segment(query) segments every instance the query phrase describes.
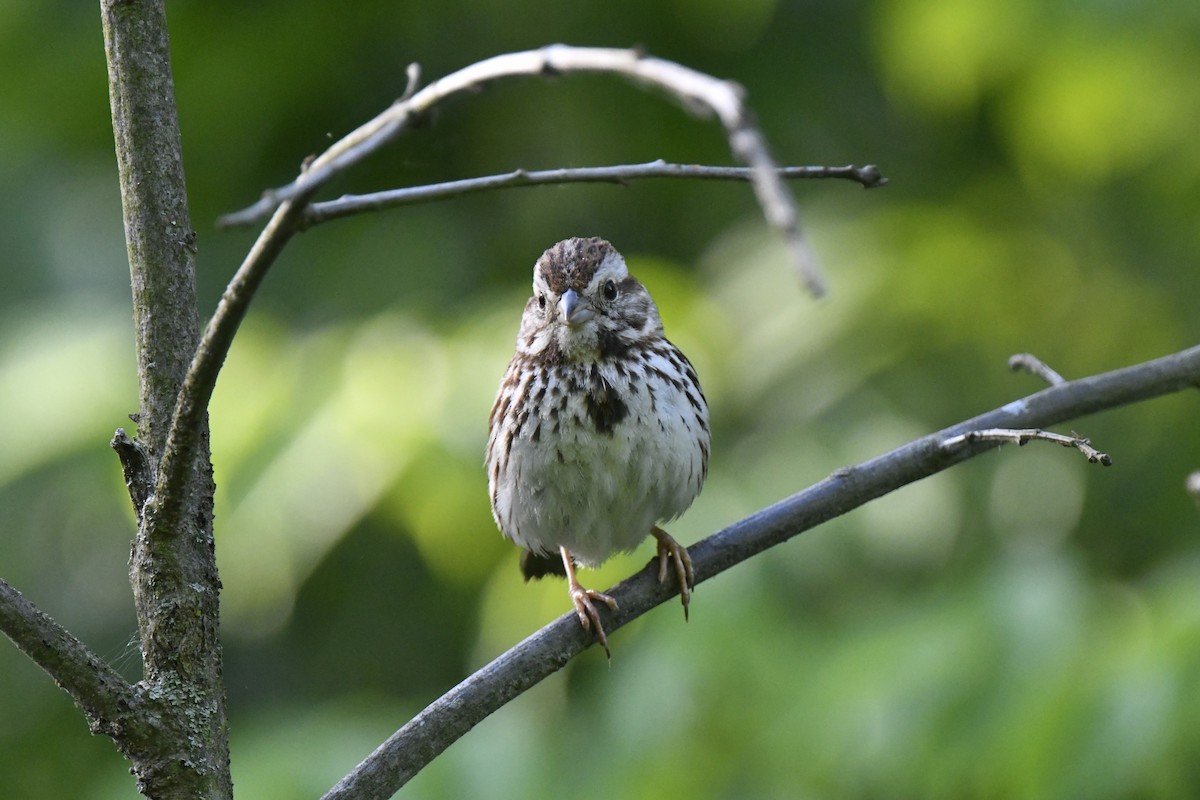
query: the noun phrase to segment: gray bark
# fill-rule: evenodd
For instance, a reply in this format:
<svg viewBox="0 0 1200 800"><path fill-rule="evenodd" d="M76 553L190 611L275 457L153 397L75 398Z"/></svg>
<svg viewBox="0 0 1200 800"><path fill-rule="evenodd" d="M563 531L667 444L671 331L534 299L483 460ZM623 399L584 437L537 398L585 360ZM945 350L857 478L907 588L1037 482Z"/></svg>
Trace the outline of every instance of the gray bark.
<svg viewBox="0 0 1200 800"><path fill-rule="evenodd" d="M101 10L109 75L110 97L131 278L140 396L137 443L145 455L146 483L159 486L154 473L166 449L179 392L199 340L199 318L195 286L195 236L189 218L163 0L101 0ZM132 760L140 791L151 797L226 798L232 797L218 615L219 586L212 535L213 486L206 418L188 434L199 440L185 469L188 478L167 495L158 490L137 511L140 525L131 552L130 568L145 676L136 689L155 704L166 721L160 737L141 752L130 752L118 736L117 743Z"/></svg>

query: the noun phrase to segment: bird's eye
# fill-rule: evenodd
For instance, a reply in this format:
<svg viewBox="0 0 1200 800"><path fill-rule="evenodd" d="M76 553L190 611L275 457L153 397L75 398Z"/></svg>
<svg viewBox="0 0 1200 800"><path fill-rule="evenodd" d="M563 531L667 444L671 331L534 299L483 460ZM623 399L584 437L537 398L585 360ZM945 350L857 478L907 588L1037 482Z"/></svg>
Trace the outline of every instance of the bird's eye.
<svg viewBox="0 0 1200 800"><path fill-rule="evenodd" d="M538 303L540 308L544 309L546 305L546 298L544 293L538 293Z"/></svg>
<svg viewBox="0 0 1200 800"><path fill-rule="evenodd" d="M607 280L603 286L603 290L604 298L609 301L612 301L616 299L618 292L616 284L613 280Z"/></svg>

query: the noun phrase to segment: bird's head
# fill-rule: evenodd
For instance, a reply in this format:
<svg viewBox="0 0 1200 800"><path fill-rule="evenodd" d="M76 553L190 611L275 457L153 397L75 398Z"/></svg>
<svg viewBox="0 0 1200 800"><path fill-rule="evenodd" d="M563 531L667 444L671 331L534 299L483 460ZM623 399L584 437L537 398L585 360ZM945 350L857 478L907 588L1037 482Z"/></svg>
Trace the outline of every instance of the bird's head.
<svg viewBox="0 0 1200 800"><path fill-rule="evenodd" d="M571 238L558 243L544 252L534 266L533 294L526 305L517 347L529 355L578 362L596 361L600 358L618 356L639 342L662 337L662 324L656 307L646 288L629 273L623 258L608 241L598 238Z"/></svg>

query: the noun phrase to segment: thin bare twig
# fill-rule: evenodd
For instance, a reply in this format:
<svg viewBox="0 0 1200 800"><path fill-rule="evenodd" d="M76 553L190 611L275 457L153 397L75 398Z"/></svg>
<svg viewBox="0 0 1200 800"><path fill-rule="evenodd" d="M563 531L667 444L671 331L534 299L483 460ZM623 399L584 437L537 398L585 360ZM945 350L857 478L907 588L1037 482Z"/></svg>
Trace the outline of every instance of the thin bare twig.
<svg viewBox="0 0 1200 800"><path fill-rule="evenodd" d="M659 178L677 178L750 181L754 175L748 167L673 164L659 159L641 164L529 171L521 169L502 174L383 191L362 195L347 195L335 200L310 204L301 220L301 227L306 229L321 223L356 214L383 210L411 204L439 201L477 192L506 188L568 183L614 183L623 185L634 179ZM783 179L843 179L853 181L868 189L886 185L887 180L874 165L859 166L848 165L840 167L818 166L797 166L779 167L776 171Z"/></svg>
<svg viewBox="0 0 1200 800"><path fill-rule="evenodd" d="M1052 386L1064 383L1065 379L1041 360L1030 353L1013 354L1009 359L1008 364L1010 371L1025 371L1042 378L1046 383Z"/></svg>
<svg viewBox="0 0 1200 800"><path fill-rule="evenodd" d="M778 175L764 139L744 103L741 86L632 49L572 47L565 45L552 45L540 49L500 55L469 66L432 83L399 101L331 146L309 163L303 173L288 185L267 192L258 203L222 219L227 226L261 219L285 201L310 195L333 177L387 144L442 101L456 94L473 91L506 77L572 73L607 73L667 92L692 111L715 115L725 128L732 153L752 170L751 182L767 219L788 242L799 270L810 291L819 297L826 287L800 228L794 201Z"/></svg>
<svg viewBox="0 0 1200 800"><path fill-rule="evenodd" d="M975 447L944 448L944 441L973 431L997 428L1041 428L1100 411L1200 386L1200 350L1200 345L1169 356L1107 373L1060 384L922 438L856 466L838 470L825 480L727 527L689 548L698 584L763 551L894 490L945 469L999 445L988 440ZM454 742L490 714L560 668L595 641L569 612L520 643L442 696L386 740L325 795L324 800L385 800ZM605 592L619 602L619 612L601 611L608 634L674 596L678 589L658 583L656 560L637 574Z"/></svg>
<svg viewBox="0 0 1200 800"><path fill-rule="evenodd" d="M954 436L942 442L943 449L952 450L971 443L982 442L1013 443L1022 446L1031 441L1038 440L1051 442L1075 449L1084 455L1090 463L1099 463L1105 466L1111 466L1113 462L1110 456L1092 447L1090 440L1075 434L1068 436L1036 429L990 428L992 429L974 430Z"/></svg>
<svg viewBox="0 0 1200 800"><path fill-rule="evenodd" d="M409 100L419 87L421 71L419 63L410 63L406 69L406 87L398 102Z"/></svg>

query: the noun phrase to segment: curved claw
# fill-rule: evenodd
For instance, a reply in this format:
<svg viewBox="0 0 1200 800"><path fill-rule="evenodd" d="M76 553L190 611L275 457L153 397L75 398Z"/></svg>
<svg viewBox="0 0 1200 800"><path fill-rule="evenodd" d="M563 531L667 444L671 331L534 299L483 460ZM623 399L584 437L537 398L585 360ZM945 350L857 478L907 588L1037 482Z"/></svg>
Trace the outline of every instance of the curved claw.
<svg viewBox="0 0 1200 800"><path fill-rule="evenodd" d="M695 576L691 560L687 550L665 531L655 525L650 532L656 538L659 563L659 583L666 583L668 572L668 561L673 564L680 591L680 595L685 615L685 622L689 617L689 608L691 592L695 585Z"/></svg>
<svg viewBox="0 0 1200 800"><path fill-rule="evenodd" d="M586 589L580 584L576 576L573 559L565 547L560 547L560 553L562 557L568 581L569 593L574 607L583 629L593 631L596 639L603 648L607 657L612 660L604 628L592 600L602 602L614 611L618 610L618 605L615 599L598 591Z"/></svg>
<svg viewBox="0 0 1200 800"><path fill-rule="evenodd" d="M615 612L618 608L617 602L611 597L597 591L583 588L577 581L572 581L569 591L572 602L582 626L586 630L593 630L596 639L605 651L607 657L611 659L611 653L609 649L605 632L597 611L592 601L602 602Z"/></svg>

